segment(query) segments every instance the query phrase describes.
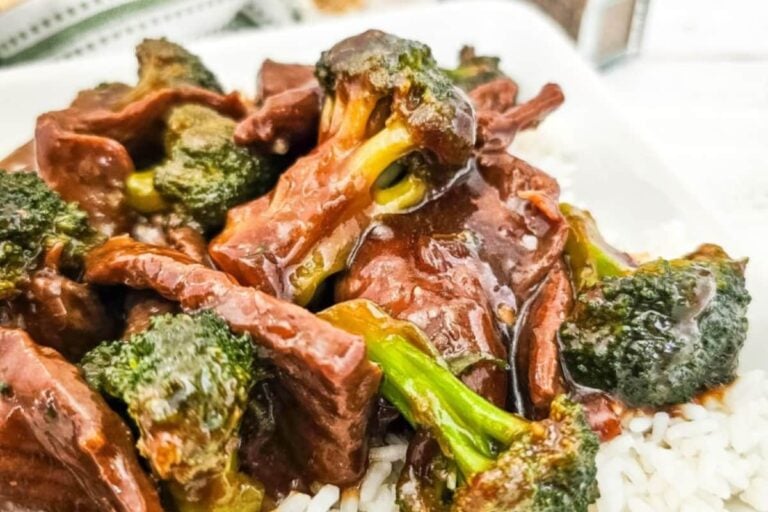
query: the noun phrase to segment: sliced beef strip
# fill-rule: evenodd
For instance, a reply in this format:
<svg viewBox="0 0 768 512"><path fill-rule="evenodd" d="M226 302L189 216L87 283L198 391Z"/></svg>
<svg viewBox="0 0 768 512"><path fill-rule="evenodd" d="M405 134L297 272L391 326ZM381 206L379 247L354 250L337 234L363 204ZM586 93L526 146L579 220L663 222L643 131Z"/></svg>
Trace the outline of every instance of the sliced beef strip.
<svg viewBox="0 0 768 512"><path fill-rule="evenodd" d="M17 301L23 317L23 327L41 344L55 349L71 361L77 361L90 349L100 342L114 337L117 333L115 319L109 314L97 293L88 285L74 281L50 268L43 268L32 275L29 283L25 285L22 296Z"/></svg>
<svg viewBox="0 0 768 512"><path fill-rule="evenodd" d="M112 109L133 88L127 85L119 83L103 84L96 88L80 91L69 107L76 108L82 111L101 109ZM37 170L36 153L34 140L30 140L15 150L0 161L0 168L13 172L25 170Z"/></svg>
<svg viewBox="0 0 768 512"><path fill-rule="evenodd" d="M125 303L125 324L122 336L122 339L127 339L131 336L145 331L149 326L152 318L159 315L178 312L178 304L174 302L166 300L150 290L130 290L126 296Z"/></svg>
<svg viewBox="0 0 768 512"><path fill-rule="evenodd" d="M259 150L279 154L294 153L309 149L317 139L317 129L320 115L322 92L314 75L314 66L279 63L268 59L262 64L258 80L259 86L257 98L259 106L239 123L234 134L235 141L239 144L253 146Z"/></svg>
<svg viewBox="0 0 768 512"><path fill-rule="evenodd" d="M493 96L490 91L482 91L481 87L491 87L496 82L492 82L474 90L470 94L477 109L477 146L481 152L504 152L512 142L517 132L537 126L545 117L563 103L564 96L559 86L555 84L546 84L536 96L530 100L514 106L509 105L509 93L506 98L499 94ZM478 108L483 105L491 108Z"/></svg>
<svg viewBox="0 0 768 512"><path fill-rule="evenodd" d="M500 243L489 245L492 250L491 259L497 260L495 267L498 275L505 276L520 304L527 300L552 267L560 261L568 233L568 226L558 210L559 186L552 177L522 160L506 153L480 154L477 159L478 168L485 182L493 189L489 200L496 203L499 216L488 213L476 218L473 224L484 239L498 238ZM524 234L531 235L523 239Z"/></svg>
<svg viewBox="0 0 768 512"><path fill-rule="evenodd" d="M311 65L278 62L267 58L262 64L258 73L257 82L257 101L261 103L268 98L292 89L317 85L317 81L315 75L315 67Z"/></svg>
<svg viewBox="0 0 768 512"><path fill-rule="evenodd" d="M170 108L181 103L200 103L227 115L238 118L245 114L245 108L238 94L222 95L200 88L184 87L175 89L160 89L115 111L99 105L115 106L117 101L111 92L106 99L100 97L98 92L79 96L71 108L41 115L38 119L35 136L36 156L40 177L67 201L75 201L87 212L92 223L107 235L129 231L134 216L124 200L124 180L134 169L134 163L129 152L129 147L137 147L148 137L156 137L159 125Z"/></svg>
<svg viewBox="0 0 768 512"><path fill-rule="evenodd" d="M102 508L90 497L82 492L80 483L61 460L49 454L36 438L35 433L30 427L20 408L8 410L0 404L0 484L0 510L21 511L65 511L74 510L90 512L98 512Z"/></svg>
<svg viewBox="0 0 768 512"><path fill-rule="evenodd" d="M201 233L197 230L188 226L169 227L166 231L166 235L168 240L168 246L186 255L194 260L211 268L215 268L209 257L207 247L207 242Z"/></svg>
<svg viewBox="0 0 768 512"><path fill-rule="evenodd" d="M263 104L237 125L234 134L234 139L238 144L252 146L256 149L280 155L299 152L308 149L317 139L317 130L320 113L321 92L319 86L315 85L286 91L266 99Z"/></svg>
<svg viewBox="0 0 768 512"><path fill-rule="evenodd" d="M133 439L126 425L84 381L75 367L68 363L54 350L38 346L24 331L0 328L0 380L2 387L0 394L0 503L13 509L52 511L68 510L141 512L162 510L156 490L148 476L142 471L136 458Z"/></svg>
<svg viewBox="0 0 768 512"><path fill-rule="evenodd" d="M278 418L286 416L281 409L284 405L277 397L275 391L277 383L272 380L266 380L256 385L252 391L240 431L241 437L239 456L243 470L263 484L269 497L278 502L292 491L309 492L309 484L293 459L285 455L290 452L291 440L287 438L278 424ZM261 507L266 510L275 509L276 505L271 508L265 504Z"/></svg>
<svg viewBox="0 0 768 512"><path fill-rule="evenodd" d="M292 441L291 447L295 460L303 466L312 478L338 484L352 483L362 475L367 459L367 432L381 372L367 359L364 341L332 326L299 307L282 301L251 288L237 285L227 274L208 268L171 249L143 245L124 237L117 237L89 254L86 264L86 281L103 284L124 284L134 288L151 288L167 299L178 301L184 310L210 309L223 318L236 333L250 333L257 345L264 348L278 370L279 399L290 404L283 408L285 416L280 419L280 427Z"/></svg>
<svg viewBox="0 0 768 512"><path fill-rule="evenodd" d="M35 148L33 140L28 142L19 147L0 161L0 168L10 172L14 172L32 170L36 170L37 166L35 156Z"/></svg>
<svg viewBox="0 0 768 512"><path fill-rule="evenodd" d="M560 361L557 335L560 327L570 310L572 303L572 290L569 277L562 263L558 263L550 271L526 309L514 344L516 380L520 387L520 399L528 416L540 419L548 416L550 402L565 389Z"/></svg>
<svg viewBox="0 0 768 512"><path fill-rule="evenodd" d="M487 398L502 406L506 404L508 378L503 366L492 360L508 361L507 351L520 309L558 261L567 235L567 227L555 209L556 217L551 218L552 210L543 211L532 201L522 197L536 191L541 202L545 196L556 204L559 191L556 183L551 177L510 155L499 153L478 159L479 168L469 176L466 182L456 186L439 199L410 214L389 216L373 229L357 251L349 270L337 285L337 300L367 298L377 303L394 316L414 323L423 329L443 355L460 373L465 383Z"/></svg>
<svg viewBox="0 0 768 512"><path fill-rule="evenodd" d="M487 111L489 112L502 113L514 107L517 103L518 85L511 78L502 77L480 85L476 87L469 92L469 96L477 112L480 113Z"/></svg>
<svg viewBox="0 0 768 512"><path fill-rule="evenodd" d="M310 65L278 62L267 58L260 67L257 78L257 88L255 102L257 106L263 105L269 99L291 91L302 90L307 90L318 88L319 84L315 76L315 67Z"/></svg>

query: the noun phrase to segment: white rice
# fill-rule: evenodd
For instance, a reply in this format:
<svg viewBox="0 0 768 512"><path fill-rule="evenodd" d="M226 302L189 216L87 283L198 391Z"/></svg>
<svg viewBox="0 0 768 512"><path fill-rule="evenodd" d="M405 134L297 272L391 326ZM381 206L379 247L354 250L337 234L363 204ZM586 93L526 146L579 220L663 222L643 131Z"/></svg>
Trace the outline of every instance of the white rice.
<svg viewBox="0 0 768 512"><path fill-rule="evenodd" d="M408 444L407 440L391 434L386 437L386 445L372 448L369 453L369 466L360 484L356 487L342 490L335 486L325 485L316 490L313 496L295 491L279 504L275 512L397 512L395 486L404 463Z"/></svg>
<svg viewBox="0 0 768 512"><path fill-rule="evenodd" d="M688 403L669 411L649 415L639 411L627 413L623 419L623 433L612 441L602 444L597 458L600 498L592 508L594 512L668 512L768 511L768 374L760 369L745 374L723 393L722 399L709 398L702 404ZM359 487L343 490L331 485L322 486L313 496L294 492L279 505L277 512L397 512L395 484L405 459L407 441L390 435L385 446L373 448L370 453L370 466Z"/></svg>
<svg viewBox="0 0 768 512"><path fill-rule="evenodd" d="M602 445L597 459L599 484L601 496L594 509L600 512L650 512L655 511L708 512L731 510L768 511L768 375L761 369L744 374L725 393L722 400L712 398L701 404L685 404L668 413L659 411L651 417L638 411L624 417L624 434Z"/></svg>

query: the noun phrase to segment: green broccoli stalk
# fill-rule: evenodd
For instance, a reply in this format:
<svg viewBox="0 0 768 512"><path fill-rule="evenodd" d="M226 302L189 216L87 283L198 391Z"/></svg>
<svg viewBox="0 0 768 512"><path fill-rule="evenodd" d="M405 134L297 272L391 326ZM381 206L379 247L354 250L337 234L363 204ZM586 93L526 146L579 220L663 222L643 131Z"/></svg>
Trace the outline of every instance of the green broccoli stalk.
<svg viewBox="0 0 768 512"><path fill-rule="evenodd" d="M126 191L129 204L142 213L175 210L184 218L192 220L205 232L218 228L224 223L228 209L269 190L277 177L277 169L274 163L265 158L253 155L248 149L234 144L233 135L236 122L206 107L191 104L175 107L169 114L165 131L165 160L151 169L132 173L126 180Z"/></svg>
<svg viewBox="0 0 768 512"><path fill-rule="evenodd" d="M463 46L459 54L459 66L454 69L446 69L445 71L455 84L465 91L470 91L481 85L506 76L500 68L500 60L498 57L477 55L474 48L470 46Z"/></svg>
<svg viewBox="0 0 768 512"><path fill-rule="evenodd" d="M217 510L223 511L259 510L263 493L261 486L238 472L235 456L239 442L238 432L253 381L263 377L254 363L254 352L249 336L234 336L223 320L208 311L194 315L183 314L155 316L146 331L132 336L127 342L123 340L102 343L83 357L81 366L88 382L96 389L125 403L129 414L139 430L138 448L158 477L167 482L182 511Z"/></svg>
<svg viewBox="0 0 768 512"><path fill-rule="evenodd" d="M571 231L566 250L576 293L574 309L560 331L563 357L570 375L579 383L611 392L631 406L659 406L689 401L696 393L732 381L747 332L746 315L750 297L745 287L744 270L746 261L734 261L718 246L704 245L695 252L682 258L670 260L661 259L638 265L626 255L609 246L602 238L591 215L570 205L562 205L561 209L570 225Z"/></svg>
<svg viewBox="0 0 768 512"><path fill-rule="evenodd" d="M339 327L364 337L370 359L379 365L384 375L381 392L414 427L427 430L437 439L444 454L456 463L463 483L453 497L453 511L584 511L597 497L595 458L599 441L588 425L582 407L562 396L553 401L550 418L539 422L533 422L498 408L473 392L432 356L421 349L423 335L414 336L415 327L389 318L371 302L359 300L342 303L321 312L319 316Z"/></svg>
<svg viewBox="0 0 768 512"><path fill-rule="evenodd" d="M0 169L0 299L8 299L17 293L20 285L29 278L29 274L40 266L46 254L58 251L56 264L65 269L75 269L79 267L85 253L103 241L103 237L88 224L87 216L76 204L66 202L46 185L36 174L23 172L12 173Z"/></svg>

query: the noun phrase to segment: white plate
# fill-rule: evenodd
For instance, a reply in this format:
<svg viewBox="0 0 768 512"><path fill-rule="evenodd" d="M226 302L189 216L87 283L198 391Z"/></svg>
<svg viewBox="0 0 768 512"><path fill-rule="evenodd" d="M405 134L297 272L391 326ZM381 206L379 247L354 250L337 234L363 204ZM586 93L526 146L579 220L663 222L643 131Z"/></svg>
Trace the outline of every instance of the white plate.
<svg viewBox="0 0 768 512"><path fill-rule="evenodd" d="M264 58L311 63L317 59L319 52L341 38L369 28L378 28L429 43L438 59L447 66L455 64L457 51L463 43L474 44L480 52L501 56L504 69L520 83L523 98L532 95L545 82L561 83L566 95L566 103L541 130L545 145L563 146L577 169L565 189L580 204L593 210L609 237L631 251L650 250L672 256L694 248L700 241L714 241L732 248L728 235L703 206L695 202L628 122L621 116L595 73L580 59L561 32L535 10L519 2L477 2L455 2L346 18L305 26L235 34L190 45L217 74L225 85L251 92L254 88L256 70ZM129 53L104 58L25 66L0 72L0 154L4 154L32 136L35 116L44 111L65 106L79 89L90 87L102 81L134 81L135 61ZM768 367L768 352L754 341L768 335L768 322L755 314L768 288L750 275L750 289L759 299L753 307L751 337L742 359L745 368Z"/></svg>

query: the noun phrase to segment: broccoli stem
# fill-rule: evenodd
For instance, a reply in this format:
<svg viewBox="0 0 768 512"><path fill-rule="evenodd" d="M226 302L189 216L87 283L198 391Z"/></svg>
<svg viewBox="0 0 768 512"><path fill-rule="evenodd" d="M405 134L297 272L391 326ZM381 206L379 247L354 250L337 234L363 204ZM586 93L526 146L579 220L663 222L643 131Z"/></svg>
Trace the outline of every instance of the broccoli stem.
<svg viewBox="0 0 768 512"><path fill-rule="evenodd" d="M447 445L464 475L468 477L489 468L498 450L498 445L507 446L523 435L530 433L533 424L521 418L500 409L473 392L447 369L402 337L392 335L385 337L365 337L370 359L382 368L385 385L382 389L383 396L397 405L406 405L407 417L416 426L431 428L436 431L436 437Z"/></svg>
<svg viewBox="0 0 768 512"><path fill-rule="evenodd" d="M159 212L168 209L168 205L156 189L154 183L155 175L155 171L150 170L148 171L135 171L128 176L125 182L127 201L130 207L144 214L149 214Z"/></svg>
<svg viewBox="0 0 768 512"><path fill-rule="evenodd" d="M566 248L572 275L577 288L581 290L593 286L606 277L617 277L629 274L634 270L635 264L628 255L619 251L606 242L598 231L596 223L590 213L566 203L562 203L559 208L569 224L570 230Z"/></svg>
<svg viewBox="0 0 768 512"><path fill-rule="evenodd" d="M368 300L355 300L338 304L319 313L319 317L348 332L362 336L366 344L368 357L379 366L384 376L380 390L382 395L393 404L414 427L428 432L438 441L443 455L455 463L463 483L454 493L452 510L539 512L555 510L585 512L597 495L595 458L599 442L588 424L582 408L562 395L552 402L550 418L537 422L532 422L498 408L473 392L451 373L439 358L423 332L410 323L391 318Z"/></svg>
<svg viewBox="0 0 768 512"><path fill-rule="evenodd" d="M345 169L341 174L349 177L354 186L362 188L358 181L363 180L364 189L371 189L372 199L377 205L377 214L383 214L418 204L426 193L426 184L417 176L409 176L389 188L376 190L374 185L381 174L396 161L416 148L415 142L405 124L398 122L393 122L358 146L344 163ZM357 239L357 228L343 222L298 264L291 277L291 284L297 292L293 300L299 304L307 304L313 297L319 285L331 275L343 269ZM347 102L342 125L334 139L364 136L368 117L376 104L367 97ZM334 111L341 102L338 98L334 103Z"/></svg>
<svg viewBox="0 0 768 512"><path fill-rule="evenodd" d="M393 121L386 126L359 146L345 162L345 170L344 175L349 176L353 179L359 177L364 179L368 187L372 187L381 173L394 162L417 148L417 145L406 125L399 121Z"/></svg>
<svg viewBox="0 0 768 512"><path fill-rule="evenodd" d="M335 100L331 95L325 97L321 113L319 125L319 143L321 143L333 133L331 129L334 111L335 109Z"/></svg>
<svg viewBox="0 0 768 512"><path fill-rule="evenodd" d="M376 188L373 193L374 199L382 213L402 211L416 205L422 201L427 191L427 183L422 179L412 174L410 174L393 185L385 188Z"/></svg>
<svg viewBox="0 0 768 512"><path fill-rule="evenodd" d="M383 396L397 407L414 427L426 427L433 431L439 441L454 457L462 473L467 476L487 469L492 465L493 448L483 435L473 432L470 426L464 421L457 407L450 407L444 398L449 389L443 389L445 373L453 377L448 371L442 368L400 336L392 336L381 338L365 336L369 358L380 366L384 374L384 383L381 389ZM408 355L409 350L423 355L423 361L416 361Z"/></svg>
<svg viewBox="0 0 768 512"><path fill-rule="evenodd" d="M362 300L340 303L319 315L339 327L364 337L370 359L379 365L384 375L381 392L403 415L413 426L429 429L447 452L451 453L463 475L467 478L491 467L499 451L524 435L535 434L538 425L500 409L473 392L447 369L418 347L424 340L413 340L412 333L402 328L402 322L382 322L382 312L372 303Z"/></svg>
<svg viewBox="0 0 768 512"><path fill-rule="evenodd" d="M360 92L362 93L355 94L345 102L337 98L333 104L333 110L331 118L330 132L333 136L335 140L340 141L344 144L356 145L365 138L366 131L368 127L368 122L375 107L377 98L369 94Z"/></svg>
<svg viewBox="0 0 768 512"><path fill-rule="evenodd" d="M335 142L343 146L353 146L365 139L368 123L375 108L379 97L372 94L359 84L349 84L343 99L338 95L334 97L328 96L325 100L321 114L320 127L320 143L332 137Z"/></svg>
<svg viewBox="0 0 768 512"><path fill-rule="evenodd" d="M308 304L314 296L319 286L329 277L345 268L347 257L354 247L355 237L349 235L346 223L342 225L324 238L319 245L308 254L297 267L295 272L290 276L291 284L297 292L293 300L299 304Z"/></svg>
<svg viewBox="0 0 768 512"><path fill-rule="evenodd" d="M201 487L196 487L193 491L176 482L169 483L169 488L178 512L257 512L261 511L264 492L263 485L237 470L237 458L233 454L225 471L212 477Z"/></svg>

